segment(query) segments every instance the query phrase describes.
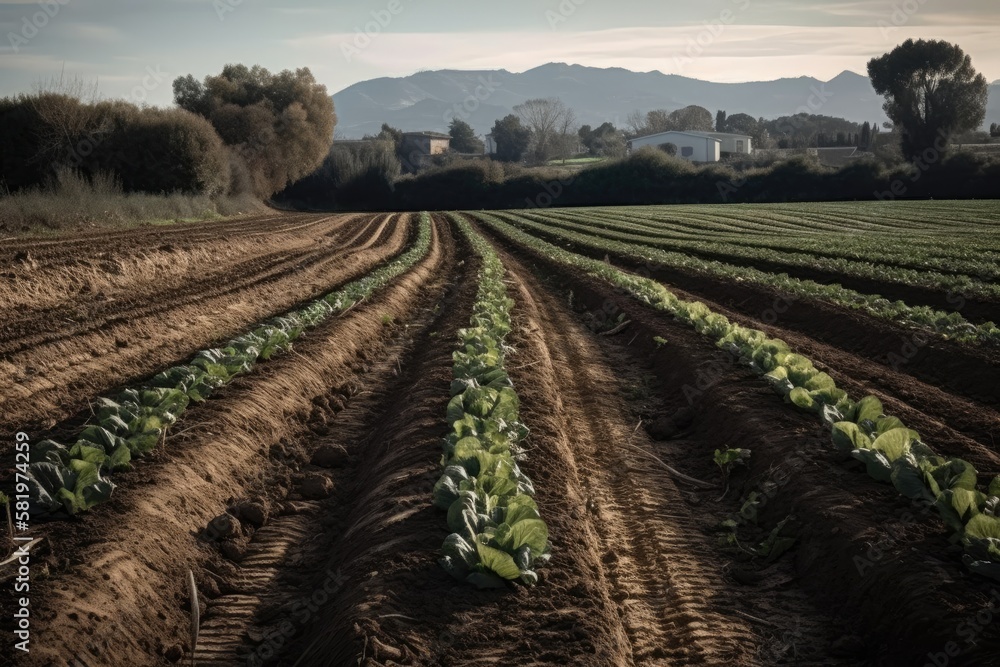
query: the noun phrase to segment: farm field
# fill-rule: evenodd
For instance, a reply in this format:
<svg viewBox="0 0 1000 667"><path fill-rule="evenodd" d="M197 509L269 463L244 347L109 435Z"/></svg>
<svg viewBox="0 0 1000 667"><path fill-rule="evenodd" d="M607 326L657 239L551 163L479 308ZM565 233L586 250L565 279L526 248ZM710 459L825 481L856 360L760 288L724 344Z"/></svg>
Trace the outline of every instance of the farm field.
<svg viewBox="0 0 1000 667"><path fill-rule="evenodd" d="M639 207L430 213L298 214L3 243L0 282L0 432L30 435L32 465L17 468L12 437L3 436L3 491L30 472L32 492L31 654L0 654L0 665L187 665L213 665L849 665L1000 665L1000 329L1000 209L994 201ZM13 633L13 566L0 565L2 631Z"/></svg>

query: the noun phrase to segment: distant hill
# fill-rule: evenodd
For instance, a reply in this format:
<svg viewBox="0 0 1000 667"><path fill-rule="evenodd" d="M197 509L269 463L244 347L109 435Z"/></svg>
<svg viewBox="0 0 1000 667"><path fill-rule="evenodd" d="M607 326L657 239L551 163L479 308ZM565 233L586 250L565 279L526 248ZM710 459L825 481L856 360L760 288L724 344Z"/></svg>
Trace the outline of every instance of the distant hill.
<svg viewBox="0 0 1000 667"><path fill-rule="evenodd" d="M620 127L632 110L675 109L694 104L710 109L770 118L795 114L811 101L819 106L812 112L859 122L887 120L882 109L883 99L874 92L867 77L846 71L826 83L810 77L743 83L716 83L657 72L638 73L619 68L604 69L552 62L519 74L501 70L466 71L452 70L426 71L400 78L378 78L353 85L333 95L338 117L337 133L347 139L377 133L383 121L407 131L420 130L446 131L454 109L468 101L465 118L479 134L486 134L497 119L509 114L514 106L530 98L558 97L575 110L580 123L596 126L608 120ZM987 124L1000 121L1000 86L992 84Z"/></svg>

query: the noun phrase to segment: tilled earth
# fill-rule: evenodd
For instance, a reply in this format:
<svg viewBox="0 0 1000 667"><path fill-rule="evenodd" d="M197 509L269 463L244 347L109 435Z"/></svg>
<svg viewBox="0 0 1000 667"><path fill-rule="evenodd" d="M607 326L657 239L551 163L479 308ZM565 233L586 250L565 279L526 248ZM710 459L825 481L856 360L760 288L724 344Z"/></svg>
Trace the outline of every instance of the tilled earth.
<svg viewBox="0 0 1000 667"><path fill-rule="evenodd" d="M113 500L74 520L39 525L45 540L33 555L33 642L30 656L0 655L0 665L167 665L191 660L188 570L195 574L201 605L201 630L195 660L200 665L921 665L955 645L947 664L1000 665L1000 625L972 621L991 607L991 585L967 573L936 514L910 505L832 451L816 420L786 407L761 381L687 327L642 306L603 284L487 235L501 253L515 307L508 364L530 433L523 469L533 481L554 549L536 588L478 591L451 579L436 562L448 526L429 498L438 475L456 331L468 324L477 289L478 259L446 218L435 216L431 252L415 267L373 297L303 336L293 352L269 361L187 412L163 447L121 476ZM0 334L4 372L23 378L3 387L3 429L30 427L40 436L78 426L89 399L132 382L365 273L403 251L414 235L416 216L276 214L243 228L231 223L79 239L129 269L83 297L66 283L41 290L34 310L10 296L1 306L38 326L10 324ZM752 312L772 297L738 290L738 299L693 279L670 287L742 322L765 329L807 354L851 393L872 392L933 443L987 471L1000 471L992 440L999 422L988 384L969 391L941 387L925 361L895 369L871 360L867 346L793 314L765 326ZM744 547L760 542L777 527L796 544L773 562L720 543L719 522L739 516L751 491L765 499L737 535ZM79 252L64 242L14 249L30 256L14 271L66 277ZM723 492L711 453L724 447L752 449L752 459ZM76 356L110 336L123 342L83 363ZM85 309L72 323L44 325L47 313L68 312ZM9 633L10 579L5 579L1 627ZM157 255L186 252L184 270ZM956 366L970 380L981 369Z"/></svg>

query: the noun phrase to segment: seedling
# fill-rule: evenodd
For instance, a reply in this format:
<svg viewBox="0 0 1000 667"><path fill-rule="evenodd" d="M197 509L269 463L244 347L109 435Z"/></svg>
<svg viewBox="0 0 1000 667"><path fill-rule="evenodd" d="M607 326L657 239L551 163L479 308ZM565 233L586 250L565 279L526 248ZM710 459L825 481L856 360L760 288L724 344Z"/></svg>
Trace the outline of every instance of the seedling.
<svg viewBox="0 0 1000 667"><path fill-rule="evenodd" d="M655 336L652 341L656 344L656 349L660 349L669 342L664 338L659 336Z"/></svg>
<svg viewBox="0 0 1000 667"><path fill-rule="evenodd" d="M725 450L716 450L713 459L722 471L724 492L719 501L725 498L729 489L729 479L733 469L739 466L746 465L751 455L751 451L747 449L727 449Z"/></svg>

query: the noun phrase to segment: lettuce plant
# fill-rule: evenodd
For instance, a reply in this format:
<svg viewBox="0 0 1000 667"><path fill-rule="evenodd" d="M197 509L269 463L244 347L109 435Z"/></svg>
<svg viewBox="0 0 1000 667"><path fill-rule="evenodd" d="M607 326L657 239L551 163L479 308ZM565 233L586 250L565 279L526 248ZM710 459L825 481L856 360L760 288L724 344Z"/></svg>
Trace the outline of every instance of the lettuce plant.
<svg viewBox="0 0 1000 667"><path fill-rule="evenodd" d="M536 567L549 559L548 529L533 498L534 486L517 464L525 456L520 444L529 431L519 420L519 399L504 368L506 352L504 341L511 329L511 312L514 302L506 295L503 266L494 250L460 217L456 222L482 260L477 297L469 327L458 332L459 345L453 356L453 378L446 418L452 429L444 440L443 473L433 489L433 504L447 512L447 525L452 532L444 542L440 565L454 577L482 588L503 587L508 580L531 585L537 582Z"/></svg>

